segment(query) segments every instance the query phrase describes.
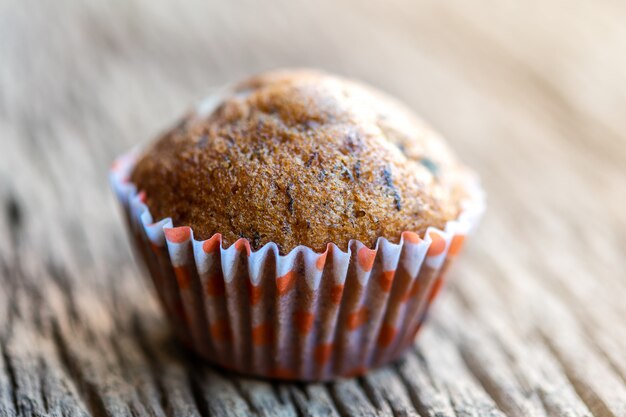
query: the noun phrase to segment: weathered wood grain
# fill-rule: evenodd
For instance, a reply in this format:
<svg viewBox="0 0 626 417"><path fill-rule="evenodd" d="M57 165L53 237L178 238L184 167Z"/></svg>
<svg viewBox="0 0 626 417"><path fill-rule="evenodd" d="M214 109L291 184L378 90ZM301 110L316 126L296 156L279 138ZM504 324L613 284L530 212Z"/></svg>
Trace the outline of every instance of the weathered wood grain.
<svg viewBox="0 0 626 417"><path fill-rule="evenodd" d="M626 6L618 1L570 2L565 0L516 2L414 1L292 1L168 2L163 0L75 1L0 0L0 416L56 416L458 416L626 416L626 256L626 120L622 115L626 104ZM269 67L303 65L320 67L366 80L402 98L447 136L458 153L482 175L489 197L489 211L457 268L450 271L450 284L413 349L398 362L357 379L321 384L281 384L237 376L206 365L176 343L161 316L151 291L132 262L118 211L106 181L108 165L117 154L152 137L175 120L193 102L221 84Z"/></svg>

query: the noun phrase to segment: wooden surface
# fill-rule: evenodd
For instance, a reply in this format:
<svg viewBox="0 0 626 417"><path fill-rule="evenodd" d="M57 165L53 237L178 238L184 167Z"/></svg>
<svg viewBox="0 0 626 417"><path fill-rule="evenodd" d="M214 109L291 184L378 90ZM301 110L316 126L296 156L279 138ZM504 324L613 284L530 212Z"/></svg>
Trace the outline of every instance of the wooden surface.
<svg viewBox="0 0 626 417"><path fill-rule="evenodd" d="M137 0L85 1L1 0L0 13L0 416L28 415L85 416L324 416L626 416L626 186L626 6L620 1L571 2L566 0L515 2L415 1L409 0L332 2L174 1ZM105 177L112 157L170 125L193 102L221 84L259 70L286 65L317 66L363 79L402 98L447 136L458 153L482 175L489 197L489 211L450 277L451 284L412 351L397 363L358 379L311 385L275 384L229 375L198 362L176 344L131 258L119 214Z"/></svg>

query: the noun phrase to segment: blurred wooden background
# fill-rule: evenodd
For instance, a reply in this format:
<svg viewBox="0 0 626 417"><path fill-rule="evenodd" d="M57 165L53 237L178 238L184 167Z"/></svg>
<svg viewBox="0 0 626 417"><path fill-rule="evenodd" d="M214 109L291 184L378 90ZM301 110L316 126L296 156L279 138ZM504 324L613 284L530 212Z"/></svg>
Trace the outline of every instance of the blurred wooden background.
<svg viewBox="0 0 626 417"><path fill-rule="evenodd" d="M322 416L626 416L626 3L618 1L412 1L256 1L55 0L0 0L0 415L114 416ZM450 278L451 283L413 349L403 360L358 379L311 385L275 384L229 375L193 360L173 341L151 293L132 263L119 214L106 180L109 161L135 143L146 141L176 120L188 106L219 85L257 71L279 66L315 66L362 79L400 97L444 133L463 159L481 173L490 200L487 215Z"/></svg>

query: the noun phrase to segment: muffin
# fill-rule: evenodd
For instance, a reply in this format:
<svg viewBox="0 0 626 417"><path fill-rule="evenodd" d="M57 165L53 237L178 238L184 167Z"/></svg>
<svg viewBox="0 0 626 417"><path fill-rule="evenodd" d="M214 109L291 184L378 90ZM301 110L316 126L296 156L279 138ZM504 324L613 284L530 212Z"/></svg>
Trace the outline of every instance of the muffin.
<svg viewBox="0 0 626 417"><path fill-rule="evenodd" d="M111 179L126 213L136 249L150 273L165 310L184 343L214 363L243 373L284 379L321 380L360 374L399 355L412 341L424 318L428 307L441 286L444 273L482 210L482 194L472 173L462 165L441 138L401 104L382 93L354 81L311 70L281 70L258 75L210 97L143 152L123 156L113 167Z"/></svg>

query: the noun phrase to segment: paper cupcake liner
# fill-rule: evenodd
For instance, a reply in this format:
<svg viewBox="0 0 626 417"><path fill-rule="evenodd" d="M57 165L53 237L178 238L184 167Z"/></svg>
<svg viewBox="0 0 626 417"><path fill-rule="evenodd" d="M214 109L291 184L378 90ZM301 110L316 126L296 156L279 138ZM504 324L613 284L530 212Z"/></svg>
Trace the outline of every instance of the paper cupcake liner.
<svg viewBox="0 0 626 417"><path fill-rule="evenodd" d="M475 226L484 209L484 195L476 179L467 184L470 198L464 202L462 212L457 220L448 222L444 230L429 227L423 238L410 231L403 232L399 244L380 237L372 250L357 240L350 240L347 253L331 242L324 253L317 253L306 246L299 246L282 256L275 243L268 243L256 251L251 250L249 242L243 238L224 249L220 233L204 241L195 240L190 226L173 226L170 217L155 222L144 200L145 196L128 180L136 159L136 152L131 152L115 161L109 178L123 208L135 250L147 268L156 288L160 302L180 339L188 346L211 362L241 373L272 378L296 380L327 380L341 376L354 376L395 359L412 342L424 319L429 306L441 288L445 271L458 253L466 236Z"/></svg>

